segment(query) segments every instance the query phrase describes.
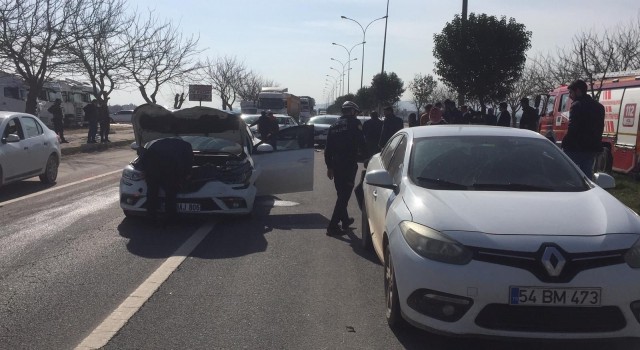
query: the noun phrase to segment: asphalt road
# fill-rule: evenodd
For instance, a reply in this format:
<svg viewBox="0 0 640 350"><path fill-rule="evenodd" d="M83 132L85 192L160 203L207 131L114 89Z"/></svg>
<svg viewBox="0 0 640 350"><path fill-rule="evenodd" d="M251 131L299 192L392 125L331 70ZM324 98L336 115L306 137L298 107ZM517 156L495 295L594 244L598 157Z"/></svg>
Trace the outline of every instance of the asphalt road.
<svg viewBox="0 0 640 350"><path fill-rule="evenodd" d="M118 205L118 183L121 169L133 156L133 151L124 148L63 158L57 185L49 187L41 185L36 179L0 187L0 349L72 349L96 335L103 325L125 306L138 302L136 312L120 321L122 325L106 345L105 349L500 349L639 349L638 343L622 341L561 342L461 339L434 335L412 328L394 332L387 327L384 317L383 270L376 257L360 250L360 216L354 198L350 204L350 213L357 219L353 233L339 238L328 237L324 234L335 200L333 185L326 177L321 152L316 152L315 191L259 198L252 217L219 217L181 220L180 225L166 228L155 226L143 219L125 219ZM151 281L153 288L149 299L140 299L139 293ZM190 252L176 251L195 238L201 239ZM165 273L164 279L155 280L158 272Z"/></svg>

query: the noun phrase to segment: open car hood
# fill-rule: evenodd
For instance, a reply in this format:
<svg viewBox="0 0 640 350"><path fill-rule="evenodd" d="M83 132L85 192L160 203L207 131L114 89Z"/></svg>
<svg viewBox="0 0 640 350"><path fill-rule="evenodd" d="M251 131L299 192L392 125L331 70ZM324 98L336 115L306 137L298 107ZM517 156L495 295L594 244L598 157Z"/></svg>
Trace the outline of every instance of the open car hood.
<svg viewBox="0 0 640 350"><path fill-rule="evenodd" d="M141 147L154 140L162 138L180 136L200 136L220 138L231 141L243 146L247 139L246 125L240 117L229 112L207 107L193 107L172 111L156 104L144 104L134 110L131 120L137 144Z"/></svg>

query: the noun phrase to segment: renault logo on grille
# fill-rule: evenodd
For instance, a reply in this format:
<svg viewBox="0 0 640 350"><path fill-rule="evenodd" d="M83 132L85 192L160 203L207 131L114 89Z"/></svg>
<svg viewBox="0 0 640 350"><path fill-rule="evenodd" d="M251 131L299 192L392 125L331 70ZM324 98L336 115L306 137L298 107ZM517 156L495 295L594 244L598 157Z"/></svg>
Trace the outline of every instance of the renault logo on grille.
<svg viewBox="0 0 640 350"><path fill-rule="evenodd" d="M566 263L566 259L565 259L560 251L555 247L550 246L545 248L543 255L541 260L543 265L550 276L555 277L560 275Z"/></svg>

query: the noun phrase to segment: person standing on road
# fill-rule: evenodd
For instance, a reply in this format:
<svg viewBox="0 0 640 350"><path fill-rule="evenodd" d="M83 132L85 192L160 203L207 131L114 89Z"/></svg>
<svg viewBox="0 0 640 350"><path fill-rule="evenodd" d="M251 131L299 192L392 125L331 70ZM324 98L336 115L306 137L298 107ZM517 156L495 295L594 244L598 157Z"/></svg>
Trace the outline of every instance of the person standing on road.
<svg viewBox="0 0 640 350"><path fill-rule="evenodd" d="M279 126L277 118L274 115L272 111L268 111L267 114L269 121L269 132L268 141L272 146L276 151L277 145L277 139L279 131Z"/></svg>
<svg viewBox="0 0 640 350"><path fill-rule="evenodd" d="M379 143L380 150L384 147L389 139L398 131L404 128L404 124L402 119L398 117L394 114L392 106L387 106L383 109L385 117L383 121L383 125L381 133L381 137Z"/></svg>
<svg viewBox="0 0 640 350"><path fill-rule="evenodd" d="M96 138L98 119L98 104L96 99L93 99L90 103L84 106L83 108L85 115L85 120L88 121L89 127L88 132L87 143L97 143Z"/></svg>
<svg viewBox="0 0 640 350"><path fill-rule="evenodd" d="M165 138L154 141L142 154L138 162L138 166L144 172L147 184L147 214L154 221L159 219L157 214L160 206L159 193L161 187L165 193L165 215L164 220L165 224L169 224L175 221L177 214L177 194L182 183L190 177L193 164L193 150L191 144L179 138Z"/></svg>
<svg viewBox="0 0 640 350"><path fill-rule="evenodd" d="M327 168L327 177L333 181L337 192L337 199L326 234L329 236L342 235L355 220L348 215L347 207L354 185L358 166L357 162L360 153L367 156L365 140L360 121L356 118L360 111L359 107L354 102L346 101L342 106L342 116L329 128L324 155Z"/></svg>
<svg viewBox="0 0 640 350"><path fill-rule="evenodd" d="M52 116L52 121L54 126L54 130L60 138L60 143L68 143L64 136L64 118L63 111L61 105L61 99L56 98L53 105L49 107L47 111L51 113L53 117Z"/></svg>
<svg viewBox="0 0 640 350"><path fill-rule="evenodd" d="M593 179L595 158L598 153L602 151L602 134L604 130L604 126L605 110L603 105L593 99L587 92L587 84L582 80L576 80L568 86L570 98L573 102L570 108L569 117L569 122L567 132L562 141L562 149L583 172L589 179Z"/></svg>
<svg viewBox="0 0 640 350"><path fill-rule="evenodd" d="M508 106L506 102L501 102L499 105L499 111L497 118L497 126L510 127L511 125L511 116L507 109Z"/></svg>
<svg viewBox="0 0 640 350"><path fill-rule="evenodd" d="M521 106L523 110L522 116L521 116L519 128L522 129L527 129L538 133L538 124L539 118L536 109L530 106L528 98L524 97L520 101Z"/></svg>
<svg viewBox="0 0 640 350"><path fill-rule="evenodd" d="M383 123L379 118L379 114L373 110L370 115L370 119L364 122L362 127L365 140L366 141L367 151L369 155L372 155L380 152L379 142L381 135Z"/></svg>
<svg viewBox="0 0 640 350"><path fill-rule="evenodd" d="M487 114L486 114L484 119L485 125L497 126L497 117L494 112L494 109L492 108L488 108L487 110Z"/></svg>
<svg viewBox="0 0 640 350"><path fill-rule="evenodd" d="M427 125L428 121L429 123L429 118L430 112L433 107L433 105L431 104L427 104L425 107L425 111L420 117L420 125L422 126Z"/></svg>
<svg viewBox="0 0 640 350"><path fill-rule="evenodd" d="M419 126L419 124L416 113L410 113L408 117L408 126L411 127Z"/></svg>
<svg viewBox="0 0 640 350"><path fill-rule="evenodd" d="M100 134L101 142L104 143L111 142L108 137L110 130L110 118L106 101L104 103L98 106L98 118L100 126Z"/></svg>

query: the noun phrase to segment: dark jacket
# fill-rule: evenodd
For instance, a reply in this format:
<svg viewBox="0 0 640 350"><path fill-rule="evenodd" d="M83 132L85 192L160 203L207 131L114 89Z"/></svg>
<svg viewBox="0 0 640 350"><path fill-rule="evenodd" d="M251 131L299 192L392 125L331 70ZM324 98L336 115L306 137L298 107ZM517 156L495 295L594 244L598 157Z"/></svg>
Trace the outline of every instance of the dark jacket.
<svg viewBox="0 0 640 350"><path fill-rule="evenodd" d="M404 124L402 119L394 115L391 115L384 118L379 145L380 148L383 148L389 139L398 131L404 128Z"/></svg>
<svg viewBox="0 0 640 350"><path fill-rule="evenodd" d="M451 124L469 124L469 120L465 121L464 116L462 112L456 108L455 108L445 112L443 116L446 121Z"/></svg>
<svg viewBox="0 0 640 350"><path fill-rule="evenodd" d="M363 123L363 132L367 147L368 153L370 155L377 154L380 150L379 143L382 131L383 121L377 118L371 118Z"/></svg>
<svg viewBox="0 0 640 350"><path fill-rule="evenodd" d="M326 143L324 155L327 168L336 171L343 169L348 169L357 164L358 160L368 157L364 136L361 123L356 117L350 117L342 116L329 128Z"/></svg>
<svg viewBox="0 0 640 350"><path fill-rule="evenodd" d="M193 151L191 144L181 139L175 138L165 138L154 141L145 151L140 157L137 166L145 172L153 171L154 173L148 176L162 177L171 177L178 181L184 180L191 172L194 160Z"/></svg>
<svg viewBox="0 0 640 350"><path fill-rule="evenodd" d="M602 144L601 140L604 127L605 110L603 105L593 99L588 95L584 95L577 99L572 104L570 109L568 130L562 141L562 148L567 151L582 152L598 152L602 151Z"/></svg>
<svg viewBox="0 0 640 350"><path fill-rule="evenodd" d="M520 122L519 129L526 129L538 132L538 122L539 118L536 109L532 107L527 105L527 106L523 107L523 113L521 117Z"/></svg>
<svg viewBox="0 0 640 350"><path fill-rule="evenodd" d="M497 116L494 114L486 114L484 117L484 124L487 125L491 125L493 126L497 125Z"/></svg>
<svg viewBox="0 0 640 350"><path fill-rule="evenodd" d="M63 112L61 106L57 104L53 104L46 110L52 114L52 121L56 122L60 122L63 121Z"/></svg>
<svg viewBox="0 0 640 350"><path fill-rule="evenodd" d="M509 112L505 110L503 113L502 111L498 114L497 119L497 126L511 127L511 116Z"/></svg>
<svg viewBox="0 0 640 350"><path fill-rule="evenodd" d="M94 103L89 103L83 107L84 112L85 116L84 118L86 121L93 122L97 122L98 118L98 107L93 104Z"/></svg>

